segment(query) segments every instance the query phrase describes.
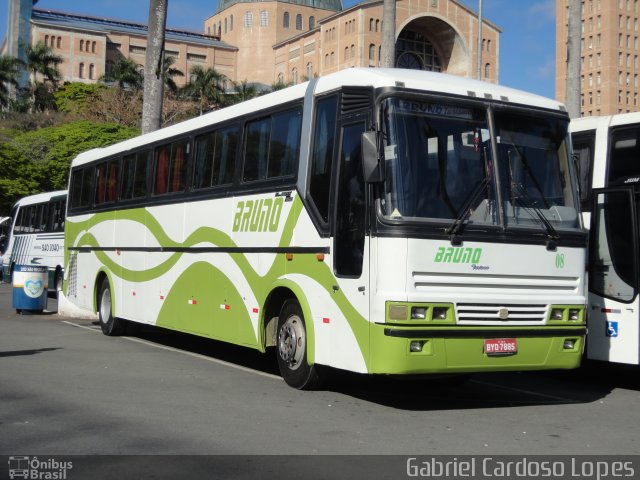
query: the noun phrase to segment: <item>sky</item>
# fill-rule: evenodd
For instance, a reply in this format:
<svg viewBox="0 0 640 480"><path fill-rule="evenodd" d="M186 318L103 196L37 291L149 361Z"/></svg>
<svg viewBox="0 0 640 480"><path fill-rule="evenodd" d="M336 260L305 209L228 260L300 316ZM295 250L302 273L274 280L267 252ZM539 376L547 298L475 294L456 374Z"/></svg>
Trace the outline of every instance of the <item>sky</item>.
<svg viewBox="0 0 640 480"><path fill-rule="evenodd" d="M524 90L551 98L555 97L555 0L483 0L483 17L501 29L499 68L499 83L507 86ZM55 10L146 23L148 19L148 0L92 0L81 2L77 0L39 0L37 8ZM180 28L202 32L204 28L204 20L216 12L217 0L168 0L167 27ZM6 32L6 20L8 13L8 0L0 0L0 38L4 39ZM463 4L477 12L479 0L458 0ZM343 0L343 6L348 7L360 2L355 0Z"/></svg>

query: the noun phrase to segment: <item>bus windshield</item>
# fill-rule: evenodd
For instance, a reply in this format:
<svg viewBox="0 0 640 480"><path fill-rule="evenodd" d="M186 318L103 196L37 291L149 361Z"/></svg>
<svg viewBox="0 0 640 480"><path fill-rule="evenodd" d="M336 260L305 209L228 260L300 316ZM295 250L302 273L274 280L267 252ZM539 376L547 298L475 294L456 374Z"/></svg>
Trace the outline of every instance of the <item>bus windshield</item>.
<svg viewBox="0 0 640 480"><path fill-rule="evenodd" d="M507 110L493 112L494 118L497 155L493 154L487 109L483 108L389 97L383 101L381 113L385 148L386 179L381 204L382 214L386 219L446 223L465 221L467 225L520 227L537 229L558 228L579 228L578 214L573 197L566 142L568 121L553 117L526 115ZM496 208L496 199L502 197L501 209ZM501 196L495 194L499 184Z"/></svg>

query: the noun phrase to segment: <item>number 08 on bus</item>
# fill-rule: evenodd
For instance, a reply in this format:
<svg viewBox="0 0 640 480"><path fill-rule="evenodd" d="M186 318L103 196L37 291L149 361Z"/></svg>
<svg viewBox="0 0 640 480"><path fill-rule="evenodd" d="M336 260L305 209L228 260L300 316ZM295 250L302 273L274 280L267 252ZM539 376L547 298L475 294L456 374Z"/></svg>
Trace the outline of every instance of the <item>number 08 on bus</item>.
<svg viewBox="0 0 640 480"><path fill-rule="evenodd" d="M282 376L293 388L317 388L330 368L370 374L405 375L576 368L580 363L586 331L584 277L587 237L582 228L568 138L569 118L561 103L488 83L430 72L377 69L348 69L232 106L112 146L83 153L72 162L65 236L66 253L65 292L71 302L97 313L105 335L120 335L129 321L151 324L265 351L273 346Z"/></svg>

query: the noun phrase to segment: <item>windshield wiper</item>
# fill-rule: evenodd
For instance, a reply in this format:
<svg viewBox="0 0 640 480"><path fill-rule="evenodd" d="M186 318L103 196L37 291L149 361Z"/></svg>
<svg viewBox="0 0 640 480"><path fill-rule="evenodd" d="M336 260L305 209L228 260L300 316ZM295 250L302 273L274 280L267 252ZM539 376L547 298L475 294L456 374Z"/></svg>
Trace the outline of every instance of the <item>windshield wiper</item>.
<svg viewBox="0 0 640 480"><path fill-rule="evenodd" d="M453 223L446 231L446 232L450 237L451 244L455 246L461 244L462 242L461 238L456 235L461 232L466 219L467 219L471 212L471 207L478 199L483 191L486 189L490 182L489 177L484 177L483 179L470 194L464 202L462 207Z"/></svg>
<svg viewBox="0 0 640 480"><path fill-rule="evenodd" d="M559 239L559 235L553 226L546 217L539 207L535 205L535 203L531 201L531 198L526 191L521 185L512 182L511 187L511 191L516 193L518 196L512 197L520 206L522 208L529 212L533 211L535 215L540 221L546 229L547 236L549 240L547 243L547 250L555 250L557 247L557 240ZM515 217L515 205L514 207L514 219Z"/></svg>

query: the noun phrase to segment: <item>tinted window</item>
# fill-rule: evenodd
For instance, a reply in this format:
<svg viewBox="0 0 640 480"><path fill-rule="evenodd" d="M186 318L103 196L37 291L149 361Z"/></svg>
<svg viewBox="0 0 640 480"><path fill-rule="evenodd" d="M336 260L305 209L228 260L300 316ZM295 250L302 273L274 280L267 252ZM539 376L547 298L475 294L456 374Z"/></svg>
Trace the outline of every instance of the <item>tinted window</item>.
<svg viewBox="0 0 640 480"><path fill-rule="evenodd" d="M93 194L93 182L94 166L85 168L74 170L72 174L70 196L71 208L77 208L86 207L90 206L91 201Z"/></svg>
<svg viewBox="0 0 640 480"><path fill-rule="evenodd" d="M197 138L196 143L196 154L194 170L194 188L199 189L213 186L229 184L233 182L233 177L239 131L237 127L230 127L218 131L207 134Z"/></svg>
<svg viewBox="0 0 640 480"><path fill-rule="evenodd" d="M640 176L640 168L638 164L638 158L640 158L640 128L636 127L628 128L614 130L611 134L610 145L610 163L608 175L608 186L624 184L626 180Z"/></svg>
<svg viewBox="0 0 640 480"><path fill-rule="evenodd" d="M247 137L245 155L245 161L243 175L243 181L246 182L266 178L266 174L269 149L269 138L271 123L271 119L267 118L251 122L247 125Z"/></svg>
<svg viewBox="0 0 640 480"><path fill-rule="evenodd" d="M590 211L591 207L590 200L592 183L591 178L594 154L595 136L595 132L575 134L572 139L574 159L577 165L580 194L580 199L583 211Z"/></svg>
<svg viewBox="0 0 640 480"><path fill-rule="evenodd" d="M337 96L333 96L322 100L318 102L316 109L314 136L314 142L311 163L310 193L318 211L325 222L328 222L329 212L329 196L335 135L335 131L337 107Z"/></svg>
<svg viewBox="0 0 640 480"><path fill-rule="evenodd" d="M180 141L156 149L155 166L154 194L159 195L163 194L183 191L185 187L185 179L188 148L188 141Z"/></svg>
<svg viewBox="0 0 640 480"><path fill-rule="evenodd" d="M118 173L118 161L112 161L107 163L104 163L96 167L96 178L95 201L96 205L113 202L116 200L117 183Z"/></svg>
<svg viewBox="0 0 640 480"><path fill-rule="evenodd" d="M144 197L147 193L147 170L149 151L144 151L123 157L121 197L121 199L125 200Z"/></svg>

